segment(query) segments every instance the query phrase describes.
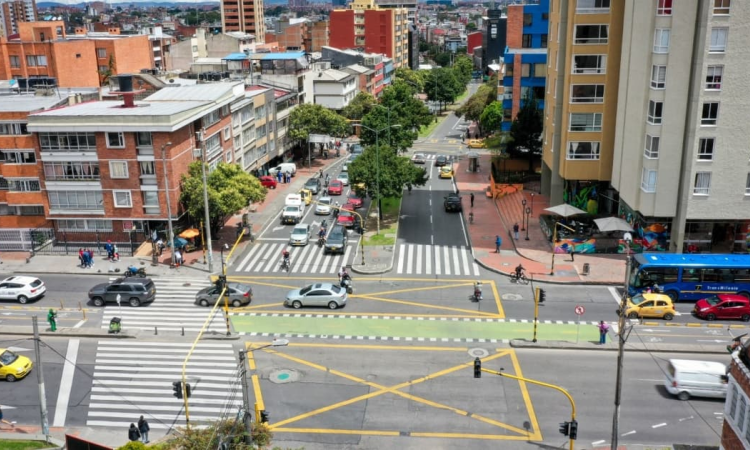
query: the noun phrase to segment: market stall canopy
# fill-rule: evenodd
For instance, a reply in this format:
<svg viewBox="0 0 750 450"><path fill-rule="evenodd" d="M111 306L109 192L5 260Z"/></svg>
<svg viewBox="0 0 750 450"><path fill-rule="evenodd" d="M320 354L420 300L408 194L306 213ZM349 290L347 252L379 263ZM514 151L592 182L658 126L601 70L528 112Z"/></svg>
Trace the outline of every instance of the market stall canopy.
<svg viewBox="0 0 750 450"><path fill-rule="evenodd" d="M587 214L587 212L568 204L562 204L556 206L547 208L544 210L559 216L566 217L566 218L572 216L582 214Z"/></svg>
<svg viewBox="0 0 750 450"><path fill-rule="evenodd" d="M200 231L194 228L190 228L185 230L177 236L187 239L192 239L197 237L200 236Z"/></svg>
<svg viewBox="0 0 750 450"><path fill-rule="evenodd" d="M632 232L634 231L628 222L620 218L616 217L609 217L605 218L595 219L594 221L600 231L604 232L619 231L623 231Z"/></svg>

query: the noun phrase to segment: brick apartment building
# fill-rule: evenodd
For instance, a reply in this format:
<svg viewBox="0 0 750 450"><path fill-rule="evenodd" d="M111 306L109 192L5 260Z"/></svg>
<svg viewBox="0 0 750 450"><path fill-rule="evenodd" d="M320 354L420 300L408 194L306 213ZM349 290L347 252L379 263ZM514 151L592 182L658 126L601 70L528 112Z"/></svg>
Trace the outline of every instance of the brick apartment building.
<svg viewBox="0 0 750 450"><path fill-rule="evenodd" d="M276 22L276 31L266 31L266 43L278 43L280 51L291 51L302 50L308 52L320 52L323 46L328 46L329 34L328 21L322 20L312 21L306 19L290 19Z"/></svg>
<svg viewBox="0 0 750 450"><path fill-rule="evenodd" d="M33 22L37 20L37 13L36 2L33 0L0 0L0 36L9 36L18 32L18 24L21 22Z"/></svg>
<svg viewBox="0 0 750 450"><path fill-rule="evenodd" d="M727 396L724 411L724 419L721 438L721 450L744 450L750 447L750 359L746 348L741 347L733 353L728 372Z"/></svg>
<svg viewBox="0 0 750 450"><path fill-rule="evenodd" d="M101 82L101 72L106 71L111 67L115 75L125 73L138 72L142 69L154 67L152 47L147 35L121 35L119 28L112 28L106 33L88 33L83 29L76 29L74 35L66 35L64 21L19 23L18 38L9 39L0 37L0 79L27 79L45 77L54 78L54 83L60 87L82 88L99 87Z"/></svg>

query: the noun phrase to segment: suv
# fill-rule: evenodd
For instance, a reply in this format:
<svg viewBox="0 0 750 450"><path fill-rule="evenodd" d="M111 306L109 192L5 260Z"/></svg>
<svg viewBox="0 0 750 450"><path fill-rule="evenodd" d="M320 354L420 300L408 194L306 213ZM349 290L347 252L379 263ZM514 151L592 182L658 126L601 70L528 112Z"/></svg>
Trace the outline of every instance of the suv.
<svg viewBox="0 0 750 450"><path fill-rule="evenodd" d="M718 294L697 301L692 313L697 317L711 321L717 319L739 319L746 322L750 321L750 300L743 296L735 294Z"/></svg>
<svg viewBox="0 0 750 450"><path fill-rule="evenodd" d="M142 304L153 302L156 294L156 290L153 281L149 278L143 278L128 277L124 278L119 278L109 283L102 283L95 286L88 292L89 298L93 301L94 305L100 307L105 305L105 303L117 302L117 297L120 296L121 302L125 302L132 307L136 307Z"/></svg>
<svg viewBox="0 0 750 450"><path fill-rule="evenodd" d="M310 179L305 183L304 188L310 191L316 196L319 192L321 187L321 183L319 178L315 177Z"/></svg>
<svg viewBox="0 0 750 450"><path fill-rule="evenodd" d="M458 212L462 211L462 204L460 195L456 193L449 193L444 199L444 207L446 212L454 211Z"/></svg>
<svg viewBox="0 0 750 450"><path fill-rule="evenodd" d="M35 277L23 276L11 276L0 282L0 299L7 300L17 300L20 304L25 304L30 300L34 300L42 297L46 291L46 286L41 280Z"/></svg>
<svg viewBox="0 0 750 450"><path fill-rule="evenodd" d="M327 237L324 249L324 253L344 253L348 240L348 236L345 228L341 225L335 225L331 230Z"/></svg>
<svg viewBox="0 0 750 450"><path fill-rule="evenodd" d="M281 222L284 224L290 223L295 224L300 223L304 215L301 206L285 206L281 216Z"/></svg>

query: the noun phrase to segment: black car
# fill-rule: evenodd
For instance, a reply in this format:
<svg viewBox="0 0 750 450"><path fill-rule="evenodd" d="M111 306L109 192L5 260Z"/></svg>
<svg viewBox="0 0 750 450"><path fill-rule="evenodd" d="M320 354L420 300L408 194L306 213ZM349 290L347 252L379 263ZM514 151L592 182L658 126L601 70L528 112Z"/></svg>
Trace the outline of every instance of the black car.
<svg viewBox="0 0 750 450"><path fill-rule="evenodd" d="M116 303L119 295L121 303L129 304L132 307L136 307L146 303L154 302L156 291L153 281L149 278L128 277L126 278L119 278L109 283L102 283L95 286L88 291L88 296L93 302L95 306L103 306L107 303Z"/></svg>
<svg viewBox="0 0 750 450"><path fill-rule="evenodd" d="M436 167L440 167L444 166L448 164L448 160L447 156L443 155L438 155L435 161L435 165Z"/></svg>
<svg viewBox="0 0 750 450"><path fill-rule="evenodd" d="M304 188L310 190L316 196L319 192L321 187L321 183L319 178L315 177L317 178L312 178L307 181L304 186Z"/></svg>
<svg viewBox="0 0 750 450"><path fill-rule="evenodd" d="M444 207L446 212L450 212L453 211L457 212L462 211L462 204L460 195L456 193L449 193L444 199Z"/></svg>
<svg viewBox="0 0 750 450"><path fill-rule="evenodd" d="M347 232L344 226L340 225L335 225L331 230L327 237L324 249L324 253L344 253L348 240Z"/></svg>

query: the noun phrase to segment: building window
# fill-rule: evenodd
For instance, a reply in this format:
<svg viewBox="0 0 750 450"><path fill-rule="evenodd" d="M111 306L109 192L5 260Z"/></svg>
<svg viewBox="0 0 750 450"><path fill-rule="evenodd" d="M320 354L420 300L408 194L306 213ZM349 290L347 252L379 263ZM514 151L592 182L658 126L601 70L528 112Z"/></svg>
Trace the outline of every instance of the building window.
<svg viewBox="0 0 750 450"><path fill-rule="evenodd" d="M514 73L514 64L512 63L510 63L505 66L505 76L510 77L512 77Z"/></svg>
<svg viewBox="0 0 750 450"><path fill-rule="evenodd" d="M541 38L540 47L543 48L547 48L548 46L548 34L541 34Z"/></svg>
<svg viewBox="0 0 750 450"><path fill-rule="evenodd" d="M645 192L652 193L656 192L657 172L656 170L648 169L644 167L642 171L641 189Z"/></svg>
<svg viewBox="0 0 750 450"><path fill-rule="evenodd" d="M41 190L40 183L38 179L8 179L8 190L11 192L40 192Z"/></svg>
<svg viewBox="0 0 750 450"><path fill-rule="evenodd" d="M106 132L106 142L108 148L125 148L124 136L123 132Z"/></svg>
<svg viewBox="0 0 750 450"><path fill-rule="evenodd" d="M573 74L604 74L606 71L606 63L607 59L606 55L574 55L573 62Z"/></svg>
<svg viewBox="0 0 750 450"><path fill-rule="evenodd" d="M709 195L711 182L711 172L697 172L695 178L694 188L693 195Z"/></svg>
<svg viewBox="0 0 750 450"><path fill-rule="evenodd" d="M574 132L600 132L602 129L602 113L570 113L570 120L569 131Z"/></svg>
<svg viewBox="0 0 750 450"><path fill-rule="evenodd" d="M718 65L714 66L707 66L706 85L705 90L721 90L721 85L723 73L723 66Z"/></svg>
<svg viewBox="0 0 750 450"><path fill-rule="evenodd" d="M654 125L658 125L662 124L662 120L663 102L659 102L651 100L650 99L649 104L647 120L648 123Z"/></svg>
<svg viewBox="0 0 750 450"><path fill-rule="evenodd" d="M588 14L599 14L608 12L610 7L610 0L577 0L576 9L576 13Z"/></svg>
<svg viewBox="0 0 750 450"><path fill-rule="evenodd" d="M100 59L103 59L107 57L106 49L102 48L98 48L96 49L97 53L97 57Z"/></svg>
<svg viewBox="0 0 750 450"><path fill-rule="evenodd" d="M145 214L160 214L161 212L158 195L158 191L142 191L142 195L144 211Z"/></svg>
<svg viewBox="0 0 750 450"><path fill-rule="evenodd" d="M575 37L574 44L606 44L608 41L608 25L576 25L575 30Z"/></svg>
<svg viewBox="0 0 750 450"><path fill-rule="evenodd" d="M536 63L538 64L534 64L534 66L533 77L545 79L547 74L546 69L546 65L543 63Z"/></svg>
<svg viewBox="0 0 750 450"><path fill-rule="evenodd" d="M739 403L738 415L736 423L741 432L744 425L745 427L745 422L747 403L745 396L741 396Z"/></svg>
<svg viewBox="0 0 750 450"><path fill-rule="evenodd" d="M55 152L64 151L96 151L96 137L95 133L45 133L43 132L39 134L39 139L41 151ZM2 124L0 124L0 130L2 130Z"/></svg>
<svg viewBox="0 0 750 450"><path fill-rule="evenodd" d="M43 168L46 180L51 181L78 180L96 180L100 179L99 162L86 162L66 161L64 162L44 162Z"/></svg>
<svg viewBox="0 0 750 450"><path fill-rule="evenodd" d="M603 103L604 93L604 85L572 85L571 94L571 103Z"/></svg>
<svg viewBox="0 0 750 450"><path fill-rule="evenodd" d="M672 0L658 0L657 3L657 15L662 16L670 16L672 13Z"/></svg>
<svg viewBox="0 0 750 450"><path fill-rule="evenodd" d="M728 15L730 11L731 0L714 0L713 15Z"/></svg>
<svg viewBox="0 0 750 450"><path fill-rule="evenodd" d="M113 190L114 206L117 208L132 208L132 199L130 190Z"/></svg>
<svg viewBox="0 0 750 450"><path fill-rule="evenodd" d="M221 137L220 133L216 133L210 137L206 141L206 156L207 160L211 159L217 155L221 150Z"/></svg>
<svg viewBox="0 0 750 450"><path fill-rule="evenodd" d="M522 37L522 48L531 48L532 46L532 35L530 34L523 34Z"/></svg>
<svg viewBox="0 0 750 450"><path fill-rule="evenodd" d="M221 117L220 114L220 109L219 111L218 109L213 111L206 115L203 119L203 127L206 128L219 121Z"/></svg>
<svg viewBox="0 0 750 450"><path fill-rule="evenodd" d="M152 136L150 132L135 132L136 140L136 147L152 147Z"/></svg>
<svg viewBox="0 0 750 450"><path fill-rule="evenodd" d="M110 174L110 178L117 179L127 179L129 174L128 173L128 168L127 161L110 161L109 164Z"/></svg>
<svg viewBox="0 0 750 450"><path fill-rule="evenodd" d="M523 16L523 26L531 26L532 24L532 14L528 13L524 13Z"/></svg>
<svg viewBox="0 0 750 450"><path fill-rule="evenodd" d="M651 88L656 89L665 89L666 71L667 67L664 65L652 65L651 84Z"/></svg>
<svg viewBox="0 0 750 450"><path fill-rule="evenodd" d="M531 64L523 64L521 65L522 71L521 76L524 77L530 77L531 75Z"/></svg>
<svg viewBox="0 0 750 450"><path fill-rule="evenodd" d="M139 164L140 175L150 176L154 176L155 174L155 162L153 161L140 161Z"/></svg>
<svg viewBox="0 0 750 450"><path fill-rule="evenodd" d="M27 62L27 66L32 67L47 67L47 57L44 55L26 55Z"/></svg>
<svg viewBox="0 0 750 450"><path fill-rule="evenodd" d="M0 135L25 135L29 134L27 128L27 123L0 123Z"/></svg>
<svg viewBox="0 0 750 450"><path fill-rule="evenodd" d="M36 160L35 151L8 150L0 151L0 162L8 164L35 164Z"/></svg>
<svg viewBox="0 0 750 450"><path fill-rule="evenodd" d="M59 230L72 231L112 231L112 221L108 220L101 220L91 219L87 220L83 219L63 219L57 221L57 227Z"/></svg>
<svg viewBox="0 0 750 450"><path fill-rule="evenodd" d="M711 137L707 138L699 138L699 147L698 160L709 161L713 159L714 152L715 146L715 138Z"/></svg>
<svg viewBox="0 0 750 450"><path fill-rule="evenodd" d="M9 63L11 68L20 68L20 60L19 56L12 55L10 56L9 57Z"/></svg>
<svg viewBox="0 0 750 450"><path fill-rule="evenodd" d="M730 402L727 402L727 405L729 408L728 414L730 418L734 420L736 416L736 408L738 401L738 390L736 385L732 383Z"/></svg>
<svg viewBox="0 0 750 450"><path fill-rule="evenodd" d="M51 209L80 210L103 210L103 197L101 191L48 191L49 204Z"/></svg>
<svg viewBox="0 0 750 450"><path fill-rule="evenodd" d="M645 140L645 149L644 156L649 159L658 159L659 153L659 149L660 137L656 136L652 136L647 134Z"/></svg>
<svg viewBox="0 0 750 450"><path fill-rule="evenodd" d="M223 134L223 138L226 142L227 141L230 139L231 135L231 128L228 126L224 128Z"/></svg>
<svg viewBox="0 0 750 450"><path fill-rule="evenodd" d="M717 102L709 102L703 104L701 121L701 125L706 126L717 126L719 103Z"/></svg>
<svg viewBox="0 0 750 450"><path fill-rule="evenodd" d="M728 34L728 28L722 27L724 28L712 28L711 33L711 38L709 50L709 53L724 53L726 49Z"/></svg>
<svg viewBox="0 0 750 450"><path fill-rule="evenodd" d="M655 32L653 50L654 53L668 53L669 49L670 37L670 29L656 29Z"/></svg>
<svg viewBox="0 0 750 450"><path fill-rule="evenodd" d="M570 142L568 146L567 159L570 160L598 160L600 156L599 153L600 142Z"/></svg>

